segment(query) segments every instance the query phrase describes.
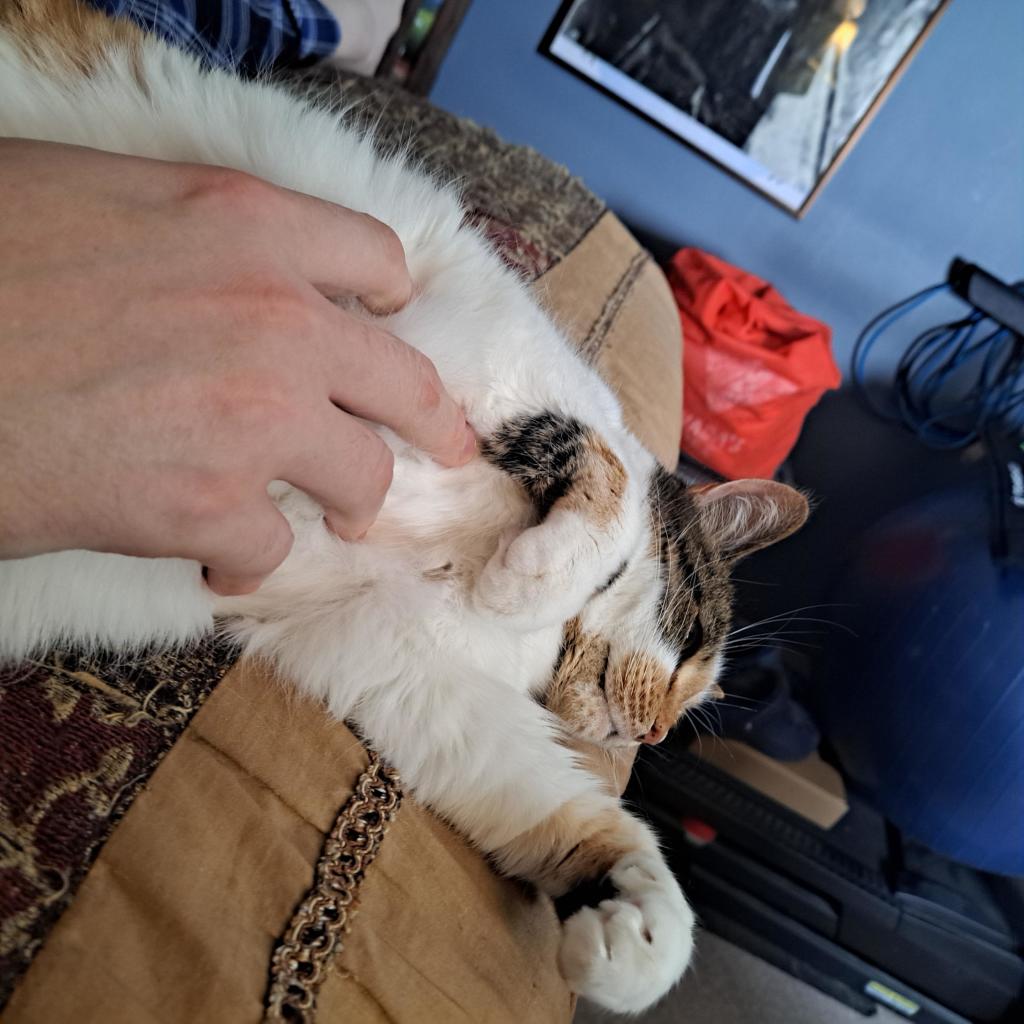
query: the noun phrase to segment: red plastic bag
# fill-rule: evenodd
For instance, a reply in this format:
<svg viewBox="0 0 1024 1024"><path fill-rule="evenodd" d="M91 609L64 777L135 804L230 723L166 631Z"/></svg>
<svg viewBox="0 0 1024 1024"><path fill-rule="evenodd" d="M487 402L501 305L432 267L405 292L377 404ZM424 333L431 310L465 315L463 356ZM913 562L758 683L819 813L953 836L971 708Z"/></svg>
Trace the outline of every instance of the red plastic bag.
<svg viewBox="0 0 1024 1024"><path fill-rule="evenodd" d="M831 332L828 326L793 309L770 284L707 253L689 247L675 254L667 273L681 314L684 337L684 420L681 449L726 478L772 477L795 443L806 415L826 390L838 387L842 378L831 353Z"/></svg>

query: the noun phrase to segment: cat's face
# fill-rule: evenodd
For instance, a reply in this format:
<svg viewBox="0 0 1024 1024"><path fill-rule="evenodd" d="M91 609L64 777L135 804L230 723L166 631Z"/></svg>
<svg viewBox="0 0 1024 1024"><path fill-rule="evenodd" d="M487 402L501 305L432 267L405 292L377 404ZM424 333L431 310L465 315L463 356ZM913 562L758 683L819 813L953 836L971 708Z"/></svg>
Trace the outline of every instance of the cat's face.
<svg viewBox="0 0 1024 1024"><path fill-rule="evenodd" d="M659 469L651 477L643 525L632 553L594 594L580 613L564 626L562 647L546 702L576 734L611 747L660 742L686 711L714 694L732 614L731 566L741 557L787 536L803 524L809 508L799 491L771 481L741 481L709 488L687 488Z"/></svg>

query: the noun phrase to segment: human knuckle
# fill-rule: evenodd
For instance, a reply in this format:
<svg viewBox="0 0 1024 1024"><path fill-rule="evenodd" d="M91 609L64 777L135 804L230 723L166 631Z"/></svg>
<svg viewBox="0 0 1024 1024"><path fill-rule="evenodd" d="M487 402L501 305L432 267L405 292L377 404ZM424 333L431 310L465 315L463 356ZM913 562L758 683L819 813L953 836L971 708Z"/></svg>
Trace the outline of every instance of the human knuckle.
<svg viewBox="0 0 1024 1024"><path fill-rule="evenodd" d="M373 446L370 461L368 476L370 487L376 499L382 499L390 487L393 480L394 470L394 455L390 448L381 441Z"/></svg>
<svg viewBox="0 0 1024 1024"><path fill-rule="evenodd" d="M269 571L282 561L287 554L293 542L293 536L286 524L280 517L275 516L267 518L253 534L250 546L252 558L259 563L260 568Z"/></svg>
<svg viewBox="0 0 1024 1024"><path fill-rule="evenodd" d="M267 366L251 365L232 369L217 376L208 387L206 407L217 429L264 431L277 427L291 419L293 410L292 389L288 376L283 370Z"/></svg>
<svg viewBox="0 0 1024 1024"><path fill-rule="evenodd" d="M194 207L198 207L203 216L218 215L226 216L265 214L267 206L273 199L274 187L256 176L235 169L223 167L199 167L192 170L185 197Z"/></svg>
<svg viewBox="0 0 1024 1024"><path fill-rule="evenodd" d="M389 267L404 268L406 259L404 246L397 232L389 226L381 222L373 220L373 224L382 261Z"/></svg>
<svg viewBox="0 0 1024 1024"><path fill-rule="evenodd" d="M377 274L377 289L382 297L388 294L388 304L401 305L408 301L412 291L412 283L408 273L405 248L400 237L393 228L367 214L357 214L364 226L363 236Z"/></svg>
<svg viewBox="0 0 1024 1024"><path fill-rule="evenodd" d="M411 350L410 360L413 379L415 383L414 398L414 407L420 415L428 415L436 412L441 407L445 394L444 387L435 365L423 354L415 350Z"/></svg>

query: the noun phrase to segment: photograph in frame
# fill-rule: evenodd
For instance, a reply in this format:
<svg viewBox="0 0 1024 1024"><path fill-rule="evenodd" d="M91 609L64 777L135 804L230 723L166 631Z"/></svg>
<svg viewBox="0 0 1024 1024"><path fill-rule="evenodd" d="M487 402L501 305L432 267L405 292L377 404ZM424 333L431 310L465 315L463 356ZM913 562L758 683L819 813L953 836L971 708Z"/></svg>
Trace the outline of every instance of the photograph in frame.
<svg viewBox="0 0 1024 1024"><path fill-rule="evenodd" d="M950 0L570 0L562 5L541 43L540 51L714 161L794 215L803 214L853 143Z"/></svg>

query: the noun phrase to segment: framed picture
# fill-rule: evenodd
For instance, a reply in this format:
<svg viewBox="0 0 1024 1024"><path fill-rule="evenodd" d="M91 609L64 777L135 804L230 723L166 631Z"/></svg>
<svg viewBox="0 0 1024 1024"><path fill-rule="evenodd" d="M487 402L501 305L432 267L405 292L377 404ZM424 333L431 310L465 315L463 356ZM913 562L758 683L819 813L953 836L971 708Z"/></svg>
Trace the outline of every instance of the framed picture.
<svg viewBox="0 0 1024 1024"><path fill-rule="evenodd" d="M706 156L796 216L805 213L944 10L950 0L566 0L539 45L543 53Z"/></svg>

